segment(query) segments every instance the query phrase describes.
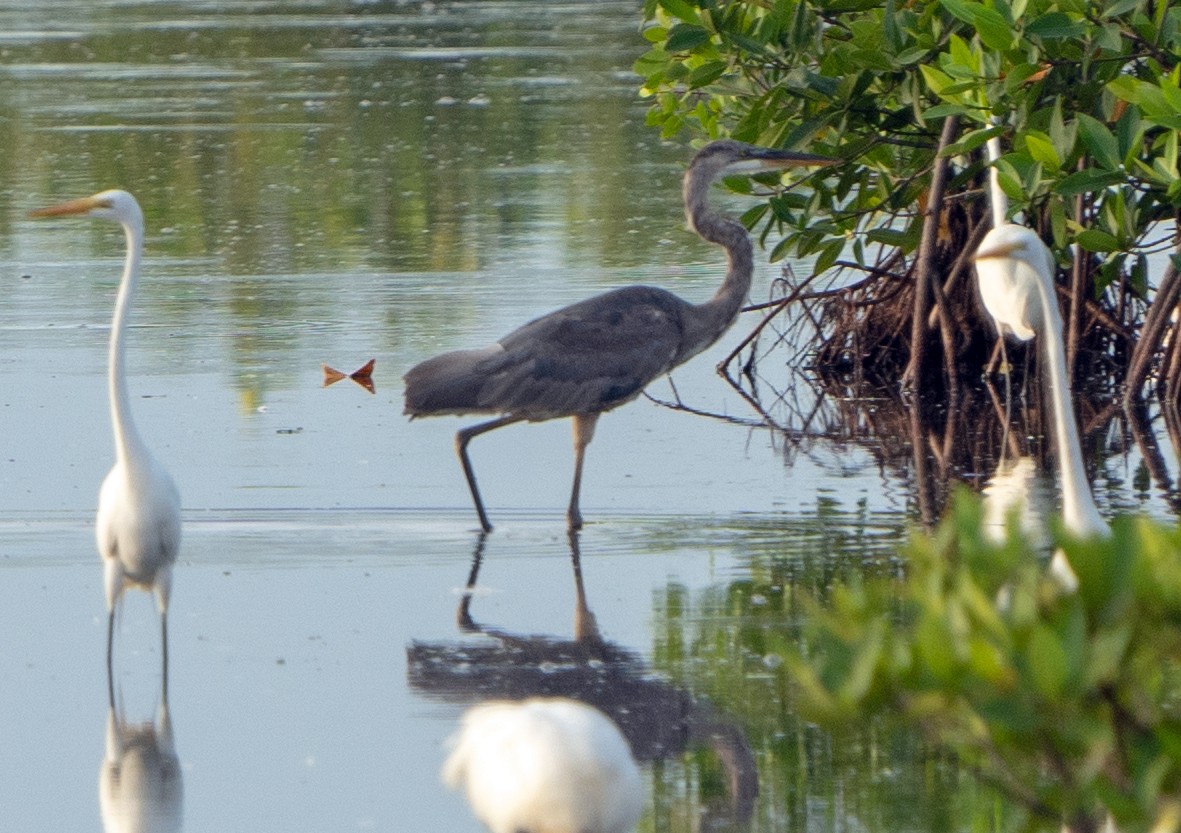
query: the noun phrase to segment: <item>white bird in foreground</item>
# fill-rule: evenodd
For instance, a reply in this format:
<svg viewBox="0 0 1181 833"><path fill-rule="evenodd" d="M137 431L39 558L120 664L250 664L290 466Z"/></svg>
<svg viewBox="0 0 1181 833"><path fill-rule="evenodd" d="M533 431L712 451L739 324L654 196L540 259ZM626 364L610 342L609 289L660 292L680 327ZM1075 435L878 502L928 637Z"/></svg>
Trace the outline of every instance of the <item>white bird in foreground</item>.
<svg viewBox="0 0 1181 833"><path fill-rule="evenodd" d="M615 723L599 710L578 701L561 698L536 698L518 702L492 701L472 707L464 714L460 731L452 739L453 749L442 770L443 781L452 788L464 787L473 812L492 833L628 833L635 828L644 807L644 794L640 773L628 743Z"/></svg>
<svg viewBox="0 0 1181 833"><path fill-rule="evenodd" d="M160 614L164 655L167 651L167 614L173 565L177 557L181 533L179 493L167 471L154 459L134 426L125 376L125 334L143 250L144 220L140 206L132 195L123 190L109 190L84 198L33 211L32 217L86 216L114 221L122 226L126 237L126 260L113 315L109 345L108 389L117 460L101 485L96 522L96 539L104 565L104 584L108 613L108 662L110 661L115 609L126 585L154 591Z"/></svg>

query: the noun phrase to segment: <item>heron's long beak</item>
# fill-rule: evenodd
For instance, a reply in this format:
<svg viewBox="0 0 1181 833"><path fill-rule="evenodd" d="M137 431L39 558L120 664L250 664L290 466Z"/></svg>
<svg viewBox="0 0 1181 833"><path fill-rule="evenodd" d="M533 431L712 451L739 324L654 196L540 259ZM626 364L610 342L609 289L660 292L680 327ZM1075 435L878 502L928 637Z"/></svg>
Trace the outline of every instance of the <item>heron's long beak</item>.
<svg viewBox="0 0 1181 833"><path fill-rule="evenodd" d="M771 170L810 166L829 166L838 164L843 160L806 153L788 150L762 149L754 158L764 169Z"/></svg>
<svg viewBox="0 0 1181 833"><path fill-rule="evenodd" d="M29 217L37 218L44 217L71 216L84 215L96 209L110 207L108 202L92 196L64 202L51 206L31 211Z"/></svg>

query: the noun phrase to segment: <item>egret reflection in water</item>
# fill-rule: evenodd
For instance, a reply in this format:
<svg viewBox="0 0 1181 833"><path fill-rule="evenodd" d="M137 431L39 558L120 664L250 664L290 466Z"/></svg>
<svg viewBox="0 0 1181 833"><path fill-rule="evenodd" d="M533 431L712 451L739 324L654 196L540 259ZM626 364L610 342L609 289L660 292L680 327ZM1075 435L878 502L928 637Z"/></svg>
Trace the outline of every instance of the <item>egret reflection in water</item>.
<svg viewBox="0 0 1181 833"><path fill-rule="evenodd" d="M104 758L100 767L99 780L100 812L104 833L175 833L183 827L183 782L168 701L168 667L163 659L159 702L154 719L138 723L128 722L115 702L113 677L108 663L108 703Z"/></svg>
<svg viewBox="0 0 1181 833"><path fill-rule="evenodd" d="M490 700L518 701L537 697L568 698L588 704L610 717L623 733L637 762L670 758L696 745L710 746L724 770L728 799L726 807L705 807L706 817L713 825L742 824L750 819L758 792L758 775L752 750L742 728L716 712L710 704L655 677L636 653L603 639L587 601L582 575L578 533L568 535L575 588L574 639L538 634L518 634L477 623L470 612L487 536L478 536L468 581L457 612L457 626L472 639L453 643L413 642L407 649L408 677L411 687L425 696L449 702L472 704Z"/></svg>
<svg viewBox="0 0 1181 833"><path fill-rule="evenodd" d="M984 487L982 494L984 513L983 523L986 534L995 541L1003 540L1010 515L1016 514L1019 531L1035 546L1042 547L1048 545L1047 518L1050 512L1050 497L1047 486L1032 456L1002 459Z"/></svg>

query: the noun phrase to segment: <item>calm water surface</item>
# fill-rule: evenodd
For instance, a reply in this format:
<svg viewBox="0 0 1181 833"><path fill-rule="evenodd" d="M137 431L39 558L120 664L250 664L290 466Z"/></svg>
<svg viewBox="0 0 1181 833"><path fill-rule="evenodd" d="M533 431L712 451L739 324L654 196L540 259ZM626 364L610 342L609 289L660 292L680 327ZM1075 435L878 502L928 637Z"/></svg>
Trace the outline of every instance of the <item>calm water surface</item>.
<svg viewBox="0 0 1181 833"><path fill-rule="evenodd" d="M472 452L496 531L482 541L450 443L457 419L408 422L401 415L399 374L438 350L485 343L532 316L601 289L642 280L704 299L721 277L719 254L683 229L678 179L691 152L647 130L630 65L642 51L638 4L509 2L113 2L0 3L0 282L0 417L6 426L0 464L0 825L7 829L118 830L100 817L99 776L108 722L103 599L91 523L98 483L112 461L104 382L106 329L122 259L119 230L91 221L28 221L28 209L118 185L137 193L148 217L148 252L131 337L132 394L140 428L182 487L186 527L170 622L169 708L182 791L169 781L155 829L303 831L477 831L478 825L436 774L461 707L487 696L588 687L608 675L620 714L655 714L631 729L652 795L641 830L941 830L963 828L991 803L912 739L864 729L835 739L800 722L774 651L794 635L796 603L850 570L891 570L914 505L909 480L860 445L808 444L787 457L766 431L672 411L643 400L603 419L589 453L577 554L596 631L581 617L563 515L572 461L567 423L512 427L478 439ZM146 594L130 594L118 627L114 685L122 722L150 723L160 700L160 654L154 609ZM753 413L712 371L726 344L675 374L680 397L697 408L746 419ZM727 792L726 754L754 755L760 796L751 806ZM348 369L376 357L375 396L349 383L321 388L320 363ZM476 558L482 559L466 631L456 624L462 591ZM777 271L768 266L755 281L759 298ZM715 727L724 749L688 729ZM1139 496L1123 490L1105 501L1135 505Z"/></svg>

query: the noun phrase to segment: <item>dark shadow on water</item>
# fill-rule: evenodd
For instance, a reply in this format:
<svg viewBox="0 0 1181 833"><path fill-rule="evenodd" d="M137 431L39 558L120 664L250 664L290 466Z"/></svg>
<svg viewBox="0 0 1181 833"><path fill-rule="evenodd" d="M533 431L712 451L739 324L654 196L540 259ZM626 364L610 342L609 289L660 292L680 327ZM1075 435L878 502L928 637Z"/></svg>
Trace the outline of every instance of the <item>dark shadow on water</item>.
<svg viewBox="0 0 1181 833"><path fill-rule="evenodd" d="M758 775L752 750L742 729L703 701L656 678L636 653L603 638L587 601L582 578L579 533L569 533L569 543L576 594L573 639L537 634L516 634L476 621L471 609L487 536L480 533L474 548L470 573L457 613L457 625L464 634L485 639L450 643L413 642L407 649L408 675L411 688L425 696L445 702L468 704L495 699L518 700L534 697L566 697L587 703L606 713L620 726L638 762L655 761L677 755L694 746L707 745L715 752L726 776L727 807L706 807L703 829L724 829L750 821L758 791Z"/></svg>

